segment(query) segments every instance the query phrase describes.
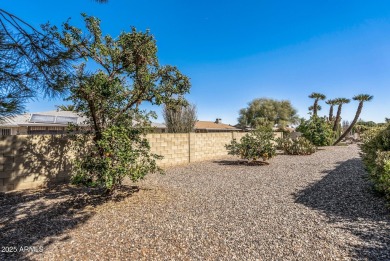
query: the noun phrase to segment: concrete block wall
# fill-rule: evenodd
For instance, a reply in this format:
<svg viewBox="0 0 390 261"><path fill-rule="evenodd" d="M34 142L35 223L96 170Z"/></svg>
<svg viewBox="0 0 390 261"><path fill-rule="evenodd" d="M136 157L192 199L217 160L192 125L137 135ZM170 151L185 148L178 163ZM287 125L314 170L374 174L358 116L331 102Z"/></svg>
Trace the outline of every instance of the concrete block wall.
<svg viewBox="0 0 390 261"><path fill-rule="evenodd" d="M60 182L69 179L69 175L71 168L70 160L73 154L69 151L69 141L66 137L54 136L44 136L16 135L12 136L1 137L0 142L0 191L3 192L12 190L16 190L28 188L35 188L50 183Z"/></svg>
<svg viewBox="0 0 390 261"><path fill-rule="evenodd" d="M34 188L48 184L69 180L71 171L71 161L74 155L71 149L71 142L66 136L56 135L17 135L13 136L0 137L0 192L30 188ZM151 152L165 157L157 163L159 166L164 167L186 164L190 162L194 162L222 158L228 154L225 147L233 138L240 139L246 133L223 132L218 133L191 133L181 134L159 133L148 134L147 137L151 147ZM281 136L277 132L275 136Z"/></svg>
<svg viewBox="0 0 390 261"><path fill-rule="evenodd" d="M229 143L233 137L239 139L246 133L219 132L221 133L197 133L175 134L168 133L158 134L151 134L146 135L151 147L151 152L163 156L164 158L158 162L159 166L164 167L186 164L190 162L194 162L220 158L227 155L227 152L225 148L225 144Z"/></svg>
<svg viewBox="0 0 390 261"><path fill-rule="evenodd" d="M219 133L191 133L191 140L193 140L191 148L192 153L192 157L190 157L190 161L193 162L213 159L220 158L227 155L227 150L226 152L225 144L229 144L233 137L233 133L221 132Z"/></svg>
<svg viewBox="0 0 390 261"><path fill-rule="evenodd" d="M148 134L147 137L151 147L151 152L165 157L157 163L160 166L165 167L177 165L184 164L189 162L189 133L178 134L166 133L158 134L152 133L154 134Z"/></svg>

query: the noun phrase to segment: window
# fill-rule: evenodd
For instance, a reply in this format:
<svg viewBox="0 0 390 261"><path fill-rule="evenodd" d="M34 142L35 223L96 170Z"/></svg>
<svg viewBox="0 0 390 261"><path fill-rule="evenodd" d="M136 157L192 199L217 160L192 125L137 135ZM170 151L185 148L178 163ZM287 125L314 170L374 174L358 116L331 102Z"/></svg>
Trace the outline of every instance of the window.
<svg viewBox="0 0 390 261"><path fill-rule="evenodd" d="M54 126L50 127L44 126L32 126L28 127L28 134L61 134L65 133L65 127L60 127Z"/></svg>
<svg viewBox="0 0 390 261"><path fill-rule="evenodd" d="M7 136L11 135L11 129L0 129L0 136Z"/></svg>

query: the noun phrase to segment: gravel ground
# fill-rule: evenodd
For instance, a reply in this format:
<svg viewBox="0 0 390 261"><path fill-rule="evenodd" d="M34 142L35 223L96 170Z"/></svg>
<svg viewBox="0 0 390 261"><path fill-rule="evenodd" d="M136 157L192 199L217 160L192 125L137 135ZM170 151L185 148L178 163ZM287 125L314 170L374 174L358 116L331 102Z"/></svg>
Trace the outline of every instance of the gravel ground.
<svg viewBox="0 0 390 261"><path fill-rule="evenodd" d="M270 161L270 165L256 166L237 165L231 157L220 161L202 162L168 169L165 175L152 174L139 184L139 192L133 187L133 194L120 193L112 200L99 198L96 191L63 187L51 190L16 192L0 196L0 247L9 247L0 252L0 260L18 259L47 260L242 260L390 260L390 214L381 198L375 196L365 175L356 144L345 147L327 147L310 156L290 156L280 155ZM11 254L3 251L11 251L14 246L17 251ZM30 249L19 249L28 245Z"/></svg>

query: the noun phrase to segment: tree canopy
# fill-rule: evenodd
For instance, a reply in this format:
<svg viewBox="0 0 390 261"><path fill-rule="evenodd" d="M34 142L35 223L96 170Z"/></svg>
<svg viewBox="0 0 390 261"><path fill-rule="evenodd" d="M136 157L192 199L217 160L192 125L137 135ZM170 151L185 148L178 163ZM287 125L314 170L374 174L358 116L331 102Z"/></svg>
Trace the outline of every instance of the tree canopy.
<svg viewBox="0 0 390 261"><path fill-rule="evenodd" d="M108 191L116 188L126 175L135 181L141 178L148 173L158 170L155 160L160 157L150 153L148 142L144 136L154 112L139 109L142 102L146 102L158 105L165 104L173 107L187 104L183 97L190 89L190 80L175 67L170 65L162 66L158 62L156 41L149 31L141 32L132 27L130 32L122 32L119 36L114 38L108 35L103 35L100 26L100 20L83 14L87 30L84 35L80 29L65 23L61 32L53 31L56 36L66 49L73 52L82 59L82 63L75 67L74 76L70 85L71 94L69 100L73 102L76 111L86 116L91 127L93 139L92 143L84 138L88 135L83 135L77 143L80 154L76 159L73 180L78 183L89 184L94 184L105 187ZM86 60L96 63L98 69L94 71L87 70Z"/></svg>
<svg viewBox="0 0 390 261"><path fill-rule="evenodd" d="M277 100L265 98L258 98L260 99L255 99L249 103L247 108L244 108L239 111L239 116L238 121L241 126L250 126L254 128L264 125L272 125L277 124L282 126L286 126L288 124L296 124L298 120L297 110L291 105L290 101L286 100Z"/></svg>

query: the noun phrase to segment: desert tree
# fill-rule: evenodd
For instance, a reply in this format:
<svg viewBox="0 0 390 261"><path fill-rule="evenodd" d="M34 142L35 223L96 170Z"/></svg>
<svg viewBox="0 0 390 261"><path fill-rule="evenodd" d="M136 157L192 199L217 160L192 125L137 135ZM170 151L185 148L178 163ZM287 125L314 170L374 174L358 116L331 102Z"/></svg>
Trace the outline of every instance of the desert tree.
<svg viewBox="0 0 390 261"><path fill-rule="evenodd" d="M112 191L120 185L124 177L128 177L134 181L141 179L148 173L158 171L156 161L160 156L150 153L150 147L145 135L150 127L150 119L155 113L141 109L142 103L149 103L155 105L165 104L173 107L187 104L183 97L190 89L190 80L175 67L170 65L162 66L158 62L156 41L149 31L141 32L132 27L130 32L122 32L119 36L114 38L108 35L103 35L100 26L100 20L83 14L87 29L87 33L82 33L81 29L71 26L68 22L63 25L62 31L53 32L66 49L76 52L83 59L79 65L75 67L74 78L71 82L70 89L71 93L68 99L73 102L76 111L85 116L93 131L88 135L82 135L76 143L76 150L79 154L74 163L73 182L83 184L101 186L108 192ZM98 68L94 71L87 70L86 60L93 61ZM91 135L92 141L87 139Z"/></svg>
<svg viewBox="0 0 390 261"><path fill-rule="evenodd" d="M333 121L333 115L334 107L336 104L336 100L334 99L330 99L326 101L326 105L327 104L330 106L329 111L329 115L328 119L330 122Z"/></svg>
<svg viewBox="0 0 390 261"><path fill-rule="evenodd" d="M314 92L313 93L309 95L309 99L310 98L314 99L314 102L312 106L313 116L317 116L318 109L319 111L320 109L320 108L318 104L319 101L321 100L325 100L326 98L327 97L323 94ZM309 109L310 111L310 108Z"/></svg>
<svg viewBox="0 0 390 261"><path fill-rule="evenodd" d="M288 124L296 124L299 118L298 118L296 109L292 106L290 101L286 100L278 100L263 98L255 99L249 103L247 108L244 108L239 111L239 116L238 121L241 126L250 126L254 128L261 126L278 124L279 125L284 126Z"/></svg>
<svg viewBox="0 0 390 261"><path fill-rule="evenodd" d="M350 102L350 99L344 98L336 98L338 99L334 99L335 103L338 107L336 115L333 126L333 131L337 131L339 127L341 119L341 115L343 104L346 104Z"/></svg>
<svg viewBox="0 0 390 261"><path fill-rule="evenodd" d="M315 108L314 105L309 106L308 109L309 111L313 111L312 116L313 114L314 116L314 111L316 107L316 113L319 113L317 112L323 109L322 108L320 104L319 106L318 103ZM315 114L315 116L316 115L318 114Z"/></svg>
<svg viewBox="0 0 390 261"><path fill-rule="evenodd" d="M353 97L353 100L358 101L359 101L358 107L355 114L354 118L347 129L346 129L341 136L337 139L333 145L336 145L350 133L353 128L358 121L363 108L364 103L367 102L371 101L373 98L373 96L372 95L364 94L360 94Z"/></svg>
<svg viewBox="0 0 390 261"><path fill-rule="evenodd" d="M164 105L163 110L163 115L166 127L169 133L186 133L193 132L195 128L195 125L197 121L197 115L196 106L193 104L189 104L187 105L183 105L179 106L171 107Z"/></svg>

